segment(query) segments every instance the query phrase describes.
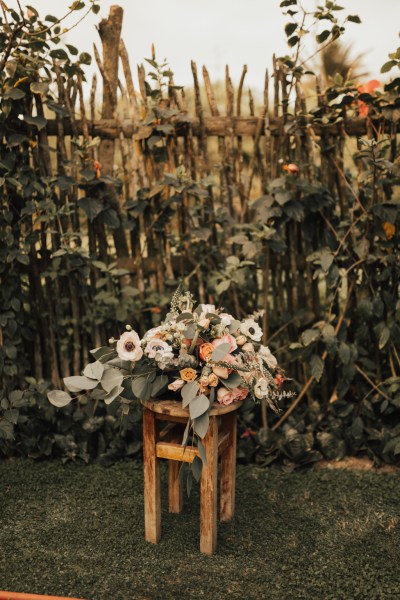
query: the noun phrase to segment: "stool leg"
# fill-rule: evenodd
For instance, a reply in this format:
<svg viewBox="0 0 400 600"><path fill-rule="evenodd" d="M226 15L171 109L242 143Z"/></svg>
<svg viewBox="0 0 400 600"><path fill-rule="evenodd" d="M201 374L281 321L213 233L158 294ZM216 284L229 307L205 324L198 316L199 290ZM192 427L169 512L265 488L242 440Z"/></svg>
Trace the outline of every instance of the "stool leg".
<svg viewBox="0 0 400 600"><path fill-rule="evenodd" d="M207 466L204 464L201 477L200 498L200 551L210 555L215 552L217 543L217 474L218 460L218 426L217 417L210 417L209 428L203 442L205 448L207 459Z"/></svg>
<svg viewBox="0 0 400 600"><path fill-rule="evenodd" d="M155 413L145 408L143 414L143 445L144 467L144 502L145 524L145 540L152 543L158 543L161 536L161 509L160 486L159 461L156 456L156 428Z"/></svg>
<svg viewBox="0 0 400 600"><path fill-rule="evenodd" d="M169 505L169 513L180 513L182 509L183 503L183 498L182 487L181 483L179 479L179 472L181 464L179 461L169 460L169 481L168 485Z"/></svg>
<svg viewBox="0 0 400 600"><path fill-rule="evenodd" d="M220 520L224 522L230 521L234 515L235 505L235 489L236 467L236 412L232 412L222 416L222 423L223 429L229 431L229 444L226 449L222 452L221 457L220 482Z"/></svg>

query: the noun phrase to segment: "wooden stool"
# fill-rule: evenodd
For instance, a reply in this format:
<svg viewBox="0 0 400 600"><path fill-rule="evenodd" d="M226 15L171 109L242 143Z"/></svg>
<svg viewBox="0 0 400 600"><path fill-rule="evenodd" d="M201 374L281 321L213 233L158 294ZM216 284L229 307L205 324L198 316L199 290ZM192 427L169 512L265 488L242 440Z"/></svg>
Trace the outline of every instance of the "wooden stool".
<svg viewBox="0 0 400 600"><path fill-rule="evenodd" d="M161 536L161 513L159 459L164 458L169 460L169 512L178 513L182 510L183 493L181 483L178 476L181 462L192 462L198 454L198 449L189 446L185 449L174 432L177 424L186 424L189 417L188 408L182 408L181 401L163 400L141 401L143 408L144 491L145 537L147 542L158 543ZM203 441L207 458L207 465L203 464L200 485L200 551L210 555L215 552L217 541L217 481L218 457L221 456L220 482L220 521L227 522L234 516L236 461L236 411L242 403L238 402L225 406L214 403L209 413L209 429ZM167 425L158 433L157 421L168 421Z"/></svg>

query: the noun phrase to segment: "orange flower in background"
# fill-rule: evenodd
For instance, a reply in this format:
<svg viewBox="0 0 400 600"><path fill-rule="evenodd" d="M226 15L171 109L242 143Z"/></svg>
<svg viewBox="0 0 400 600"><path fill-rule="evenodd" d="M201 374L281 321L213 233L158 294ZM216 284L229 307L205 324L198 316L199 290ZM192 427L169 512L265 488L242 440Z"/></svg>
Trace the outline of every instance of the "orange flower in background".
<svg viewBox="0 0 400 600"><path fill-rule="evenodd" d="M383 224L383 228L387 239L390 240L393 238L396 232L396 227L392 224L388 222L384 222Z"/></svg>
<svg viewBox="0 0 400 600"><path fill-rule="evenodd" d="M377 80L371 80L364 84L360 85L357 89L360 94L365 93L371 94L376 89L381 86L381 82ZM367 116L369 112L369 108L367 104L360 100L357 100L358 106L359 115L363 117Z"/></svg>
<svg viewBox="0 0 400 600"><path fill-rule="evenodd" d="M180 376L182 380L186 382L190 382L195 380L197 376L197 374L195 370L191 368L186 368L180 371Z"/></svg>
<svg viewBox="0 0 400 600"><path fill-rule="evenodd" d="M215 348L214 347L211 343L203 343L199 348L199 356L201 360L206 361L209 359L213 352Z"/></svg>
<svg viewBox="0 0 400 600"><path fill-rule="evenodd" d="M284 164L282 167L282 169L290 174L297 174L299 171L299 167L294 163L290 163L288 164Z"/></svg>
<svg viewBox="0 0 400 600"><path fill-rule="evenodd" d="M281 387L282 383L287 379L278 373L274 379L275 384L279 387L280 385Z"/></svg>
<svg viewBox="0 0 400 600"><path fill-rule="evenodd" d="M102 169L101 163L96 160L93 161L93 166L96 172L96 178L100 178L101 177Z"/></svg>

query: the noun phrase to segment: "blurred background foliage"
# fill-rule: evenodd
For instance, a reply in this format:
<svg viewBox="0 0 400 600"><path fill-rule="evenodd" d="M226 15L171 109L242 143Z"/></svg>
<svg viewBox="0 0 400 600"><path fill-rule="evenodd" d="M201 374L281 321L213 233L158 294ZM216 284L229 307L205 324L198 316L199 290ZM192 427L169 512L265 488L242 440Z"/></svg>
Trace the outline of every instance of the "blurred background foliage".
<svg viewBox="0 0 400 600"><path fill-rule="evenodd" d="M46 400L46 392L88 361L89 350L119 336L127 322L140 333L162 320L173 292L181 281L200 301L214 303L241 317L259 312L266 342L287 370L288 388L297 391L296 400L285 399L278 417L245 402L240 418L238 458L266 465L279 460L288 470L324 458L337 460L349 454L366 454L376 462L397 463L400 452L400 374L399 187L398 128L400 113L399 49L391 54L382 72L397 71L387 84L366 80L340 39L347 21L359 22L357 15L337 16L342 8L328 1L311 14L304 13L295 0L280 2L289 19L285 28L291 55L273 58L273 69L266 73L263 105L255 108L251 93L245 98L243 81L234 91L227 68L224 97L203 67L204 85L200 85L196 65L192 63L194 85L188 94L174 83L172 70L153 53L138 69L139 92L135 87L121 36L122 10L115 6L99 26L103 54L93 51L102 81L103 102L99 108L96 75L90 87L83 70L93 57L61 42L62 18L48 15L42 20L33 6L16 11L2 6L0 42L0 183L2 195L0 213L0 454L38 457L60 456L64 460L100 458L105 463L141 450L141 408L124 417L111 405L105 409L87 400L58 411ZM330 25L318 36L320 65L313 74L301 60L301 42L308 18ZM69 10L77 13L76 27L87 11L98 12L98 3L74 1ZM304 91L312 88L315 100L307 103Z"/></svg>

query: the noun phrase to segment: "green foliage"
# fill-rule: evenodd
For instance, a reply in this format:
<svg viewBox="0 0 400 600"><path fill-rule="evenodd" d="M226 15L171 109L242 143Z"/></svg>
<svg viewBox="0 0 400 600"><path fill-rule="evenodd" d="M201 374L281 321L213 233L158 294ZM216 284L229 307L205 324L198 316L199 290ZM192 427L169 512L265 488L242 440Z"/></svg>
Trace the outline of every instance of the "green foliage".
<svg viewBox="0 0 400 600"><path fill-rule="evenodd" d="M246 405L241 417L239 455L242 460L256 460L265 465L281 458L288 468L313 462L323 455L334 460L348 453L365 452L377 462L397 462L400 448L399 412L400 408L399 190L398 141L393 133L398 123L400 79L396 77L381 90L364 93L339 73L311 111L293 119L293 93L307 66L299 57L302 40L309 31L304 16L320 23L319 47L333 43L349 24L361 21L356 15L345 16L341 6L327 1L307 16L296 0L280 2L289 17L285 32L293 54L278 59L279 76L288 96L279 144L271 176L262 181L260 193L235 220L227 207L236 191L230 177L227 155L219 167L225 182L219 187L202 162L201 176L195 176L188 145L183 156L177 156L173 133L175 121L191 136L186 113L169 102L175 90L166 61L158 62L153 52L146 88L149 100L137 140L145 167L152 166L153 178L136 186L135 197L125 194L122 212L115 200L124 189L116 174L105 175L95 160L100 138L73 137L73 160L57 151L57 169L51 169L53 154L46 139L47 114L59 124L70 117L69 108L55 91L58 75L63 82L85 80L83 67L91 58L70 45L61 47L58 17L48 15L42 22L33 8L28 19L9 9L9 29L1 20L0 53L0 182L2 197L0 213L0 381L0 451L4 454L18 453L35 457L57 455L70 459L132 454L140 448L140 414L132 410L122 419L134 396L150 397L165 384L159 378L142 374L129 389L103 365L116 356L104 343L129 320L141 332L158 322L178 279L240 316L262 309L264 292L267 288L268 332L273 350L281 352L293 381L288 384L300 392L306 380L313 378L308 394L278 429L273 430L279 417L271 416L268 431L260 428L260 413ZM359 138L351 170L338 163L342 124L363 110L371 122L370 135ZM159 279L154 286L154 271L142 278L119 265L115 240L120 228L133 241L137 269L146 247L146 258L156 257ZM208 428L208 414L193 404L195 432L201 439ZM96 410L96 398L70 403L70 399L90 385L107 406ZM52 392L50 381L59 386L61 376L67 376L70 395ZM73 3L71 12L87 9L97 13L100 5L90 2ZM189 406L196 393L187 383L182 390L183 403ZM381 69L387 73L400 62L398 49ZM92 346L95 361L78 377ZM304 151L309 130L313 154ZM114 398L123 397L122 409L116 412ZM280 168L294 162L298 172ZM171 264L165 269L167 247ZM47 392L55 406L48 406Z"/></svg>

